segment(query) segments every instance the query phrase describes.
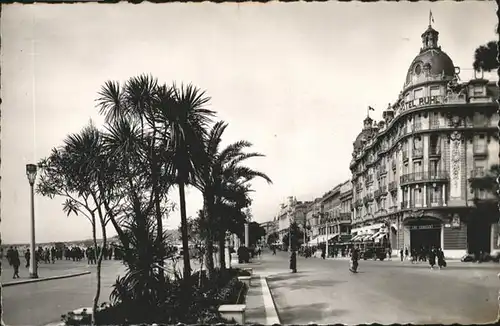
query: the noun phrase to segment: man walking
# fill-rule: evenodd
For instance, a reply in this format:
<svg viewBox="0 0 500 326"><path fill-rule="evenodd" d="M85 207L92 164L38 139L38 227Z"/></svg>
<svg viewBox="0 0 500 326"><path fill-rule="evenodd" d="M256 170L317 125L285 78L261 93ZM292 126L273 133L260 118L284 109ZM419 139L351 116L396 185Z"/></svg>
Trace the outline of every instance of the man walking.
<svg viewBox="0 0 500 326"><path fill-rule="evenodd" d="M402 247L400 250L400 258L401 262L403 262L404 256L404 251Z"/></svg>
<svg viewBox="0 0 500 326"><path fill-rule="evenodd" d="M30 249L28 248L24 255L26 262L26 263L25 267L28 268L30 267L30 255L31 257Z"/></svg>
<svg viewBox="0 0 500 326"><path fill-rule="evenodd" d="M12 252L12 258L11 258L13 269L14 267L14 272L13 279L20 278L19 273L20 260L19 253L16 247Z"/></svg>

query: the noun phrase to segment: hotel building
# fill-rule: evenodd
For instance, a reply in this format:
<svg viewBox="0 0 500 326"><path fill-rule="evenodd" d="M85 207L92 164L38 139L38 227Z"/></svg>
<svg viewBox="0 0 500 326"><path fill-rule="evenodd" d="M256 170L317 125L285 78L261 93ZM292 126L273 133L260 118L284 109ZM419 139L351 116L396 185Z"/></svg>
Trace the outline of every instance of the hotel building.
<svg viewBox="0 0 500 326"><path fill-rule="evenodd" d="M495 83L478 76L467 82L459 82L460 70L438 44L438 32L430 26L422 35L422 48L409 67L403 88L396 101L383 112L383 121L375 122L368 116L363 122L363 129L354 142L350 168L352 175L353 240L363 234L386 234L394 252L401 248L442 247L446 257L458 258L473 250L494 251L499 249L497 215L493 217L472 214L478 199L488 196L487 192L481 191L475 192L470 185L471 180L483 177L493 164L498 164L499 147L497 132L498 115L495 100L499 95Z"/></svg>

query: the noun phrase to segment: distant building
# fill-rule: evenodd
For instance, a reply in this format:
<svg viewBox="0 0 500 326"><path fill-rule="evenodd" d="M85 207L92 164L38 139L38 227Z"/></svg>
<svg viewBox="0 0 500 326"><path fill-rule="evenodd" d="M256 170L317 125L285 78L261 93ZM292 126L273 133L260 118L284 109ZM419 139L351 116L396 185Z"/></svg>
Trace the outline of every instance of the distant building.
<svg viewBox="0 0 500 326"><path fill-rule="evenodd" d="M430 26L422 35L422 48L410 65L403 88L395 104L389 106L383 113L383 120L377 123L367 116L363 123L363 129L354 142L351 165L353 189L353 236L376 240L387 235L394 251L400 248L441 247L447 257L461 257L468 251L481 250L487 252L498 250L498 214L493 218L487 216L471 219L470 215L476 199L486 198L484 192L474 193L470 186L471 179L482 178L493 164L498 164L499 147L497 132L498 116L496 112L497 108L498 89L495 83L478 76L467 82L460 82L459 76L460 70L438 44L438 32Z"/></svg>

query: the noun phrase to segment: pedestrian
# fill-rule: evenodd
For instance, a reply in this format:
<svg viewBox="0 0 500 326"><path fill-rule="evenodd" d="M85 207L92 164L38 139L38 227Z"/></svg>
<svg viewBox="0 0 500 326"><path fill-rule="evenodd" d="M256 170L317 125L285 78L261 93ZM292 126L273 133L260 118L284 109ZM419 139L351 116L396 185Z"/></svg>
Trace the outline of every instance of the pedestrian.
<svg viewBox="0 0 500 326"><path fill-rule="evenodd" d="M445 260L444 253L441 248L438 248L437 253L438 266L439 268L440 269L447 266L445 265L447 265Z"/></svg>
<svg viewBox="0 0 500 326"><path fill-rule="evenodd" d="M292 273L296 273L297 271L297 270L296 252L292 251L290 258L290 265L289 267L292 271Z"/></svg>
<svg viewBox="0 0 500 326"><path fill-rule="evenodd" d="M325 259L326 257L326 246L322 246L321 251L321 255L322 259Z"/></svg>
<svg viewBox="0 0 500 326"><path fill-rule="evenodd" d="M30 255L31 257L30 249L28 248L24 255L26 262L26 263L25 267L28 268L30 267Z"/></svg>
<svg viewBox="0 0 500 326"><path fill-rule="evenodd" d="M434 269L434 265L436 264L436 253L433 247L429 252L429 263L431 270Z"/></svg>
<svg viewBox="0 0 500 326"><path fill-rule="evenodd" d="M13 279L20 278L19 273L20 259L18 251L16 247L13 251L12 256L12 265L14 269Z"/></svg>
<svg viewBox="0 0 500 326"><path fill-rule="evenodd" d="M272 254L275 255L276 255L276 248L273 244L272 249Z"/></svg>
<svg viewBox="0 0 500 326"><path fill-rule="evenodd" d="M404 251L402 247L400 250L400 256L401 262L403 262L404 256Z"/></svg>
<svg viewBox="0 0 500 326"><path fill-rule="evenodd" d="M405 260L408 260L409 252L408 247L405 247Z"/></svg>

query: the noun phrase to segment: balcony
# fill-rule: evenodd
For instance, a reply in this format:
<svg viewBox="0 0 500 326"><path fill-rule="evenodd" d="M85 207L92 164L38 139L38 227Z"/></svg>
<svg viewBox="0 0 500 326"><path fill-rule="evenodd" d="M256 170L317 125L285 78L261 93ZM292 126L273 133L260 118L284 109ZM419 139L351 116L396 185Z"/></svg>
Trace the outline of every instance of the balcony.
<svg viewBox="0 0 500 326"><path fill-rule="evenodd" d="M440 158L441 154L441 152L440 148L436 147L431 147L429 150L429 158Z"/></svg>
<svg viewBox="0 0 500 326"><path fill-rule="evenodd" d="M408 150L403 150L402 153L403 161L405 161L409 159Z"/></svg>
<svg viewBox="0 0 500 326"><path fill-rule="evenodd" d="M397 191L397 185L396 181L393 181L389 183L388 188L389 192L392 192Z"/></svg>
<svg viewBox="0 0 500 326"><path fill-rule="evenodd" d="M342 212L344 213L340 213L338 221L339 224L347 224L351 223L351 213L347 212Z"/></svg>
<svg viewBox="0 0 500 326"><path fill-rule="evenodd" d="M423 148L414 148L412 152L412 159L416 159L424 157L423 156Z"/></svg>
<svg viewBox="0 0 500 326"><path fill-rule="evenodd" d="M473 179L478 179L486 177L487 173L486 174L486 169L483 167L478 167L472 170L471 171L470 178Z"/></svg>
<svg viewBox="0 0 500 326"><path fill-rule="evenodd" d="M428 182L447 181L449 177L448 173L445 171L428 171L424 172L417 172L406 174L400 177L400 181L401 185L412 183Z"/></svg>
<svg viewBox="0 0 500 326"><path fill-rule="evenodd" d="M366 184L374 183L373 182L373 175L368 175L366 182Z"/></svg>
<svg viewBox="0 0 500 326"><path fill-rule="evenodd" d="M412 202L405 201L401 203L401 209L415 209L424 208L443 207L447 207L446 203L441 199L443 198L438 198L432 199L428 198L425 205L424 204L423 200Z"/></svg>

